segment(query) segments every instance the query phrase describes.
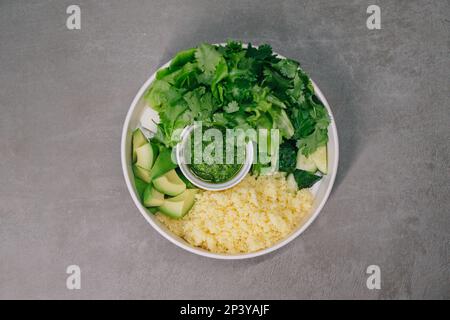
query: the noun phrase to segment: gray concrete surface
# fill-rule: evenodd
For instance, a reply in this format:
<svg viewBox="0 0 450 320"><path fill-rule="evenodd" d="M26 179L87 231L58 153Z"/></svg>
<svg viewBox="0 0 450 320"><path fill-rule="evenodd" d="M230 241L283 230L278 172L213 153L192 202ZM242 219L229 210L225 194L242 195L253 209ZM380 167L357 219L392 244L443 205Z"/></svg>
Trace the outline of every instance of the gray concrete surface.
<svg viewBox="0 0 450 320"><path fill-rule="evenodd" d="M356 298L369 299L450 298L449 271L450 224L449 173L450 6L448 1L191 1L77 1L82 11L81 31L66 30L66 8L72 1L14 1L0 0L0 298L55 298L68 299L119 298L213 298L235 299ZM166 241L146 223L133 204L122 177L119 151L121 129L129 104L141 85L155 69L179 50L205 41L220 42L228 38L235 38L256 43L268 42L281 54L298 59L325 93L335 113L341 141L340 169L334 191L318 219L303 235L283 249L267 256L245 261L216 261L192 255ZM376 3L382 8L382 29L371 31L366 28L366 7ZM82 271L82 289L71 291L66 289L66 266L78 264ZM372 264L381 266L381 290L367 290L365 269Z"/></svg>

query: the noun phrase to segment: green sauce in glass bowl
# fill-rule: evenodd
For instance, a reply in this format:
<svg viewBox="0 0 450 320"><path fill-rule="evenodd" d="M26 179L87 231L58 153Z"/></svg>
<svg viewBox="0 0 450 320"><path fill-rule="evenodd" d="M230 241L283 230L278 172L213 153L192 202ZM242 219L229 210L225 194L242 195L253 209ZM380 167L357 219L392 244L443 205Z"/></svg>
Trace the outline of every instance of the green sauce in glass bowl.
<svg viewBox="0 0 450 320"><path fill-rule="evenodd" d="M223 153L220 158L223 160L218 163L214 160L215 150L211 153L211 159L202 159L201 163L195 163L194 154L194 150L196 146L199 151L201 150L202 154L208 146L214 148L214 141L203 141L194 143L193 139L191 139L191 162L188 166L191 171L200 179L206 182L215 183L222 183L230 180L235 177L242 167L243 163L238 163L238 150L237 146L234 146L234 161L231 163L226 163L226 147L223 142L223 148L219 151Z"/></svg>
<svg viewBox="0 0 450 320"><path fill-rule="evenodd" d="M219 191L231 188L241 181L250 171L253 161L253 144L251 141L245 142L244 146L237 145L237 140L230 141L227 146L228 139L222 140L222 145L216 145L215 143L218 138L215 134L203 136L200 129L200 136L194 134L195 129L200 127L192 125L185 128L180 136L180 141L175 148L176 158L177 162L182 173L192 184L204 190ZM223 128L212 127L218 129L223 133L227 129ZM215 151L221 152L221 157L216 156ZM230 155L233 150L234 154ZM197 157L201 154L201 158Z"/></svg>

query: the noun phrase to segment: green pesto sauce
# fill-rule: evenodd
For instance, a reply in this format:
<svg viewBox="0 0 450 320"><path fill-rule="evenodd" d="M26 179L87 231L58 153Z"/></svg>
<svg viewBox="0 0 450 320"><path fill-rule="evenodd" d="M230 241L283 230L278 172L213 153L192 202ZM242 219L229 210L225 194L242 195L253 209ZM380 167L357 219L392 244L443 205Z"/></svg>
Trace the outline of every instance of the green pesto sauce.
<svg viewBox="0 0 450 320"><path fill-rule="evenodd" d="M212 183L222 183L231 180L241 169L243 164L237 163L237 148L235 145L234 154L234 163L226 164L228 163L213 163L209 164L204 161L198 164L194 163L194 144L192 141L191 146L191 163L189 166L192 172L199 178L204 181ZM202 142L202 152L206 146L213 142ZM223 162L225 162L225 151L226 150L222 150L223 154ZM225 149L225 143L223 147Z"/></svg>

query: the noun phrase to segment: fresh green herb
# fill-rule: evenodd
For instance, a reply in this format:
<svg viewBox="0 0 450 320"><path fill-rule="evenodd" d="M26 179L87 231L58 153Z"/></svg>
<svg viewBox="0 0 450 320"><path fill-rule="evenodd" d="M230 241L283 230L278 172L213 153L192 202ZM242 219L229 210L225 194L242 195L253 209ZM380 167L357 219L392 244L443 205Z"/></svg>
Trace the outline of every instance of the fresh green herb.
<svg viewBox="0 0 450 320"><path fill-rule="evenodd" d="M291 140L289 140L280 145L279 150L279 171L290 173L294 171L296 167L297 149L295 143L295 141Z"/></svg>
<svg viewBox="0 0 450 320"><path fill-rule="evenodd" d="M293 173L295 179L297 183L297 185L299 189L312 187L313 185L321 179L321 176L316 175L312 173L302 170L296 169Z"/></svg>
<svg viewBox="0 0 450 320"><path fill-rule="evenodd" d="M195 53L195 57L200 68L205 74L212 76L216 73L216 68L223 58L223 57L218 51L215 46L208 44L201 44L197 49Z"/></svg>
<svg viewBox="0 0 450 320"><path fill-rule="evenodd" d="M174 132L195 121L202 121L205 126L213 125L228 128L263 128L267 129L278 128L283 141L296 140L296 145L280 149L280 170L292 172L294 148L299 150L306 156L312 153L319 147L326 144L328 140L327 128L330 121L328 113L321 101L316 97L311 81L296 61L289 59L282 59L276 56L269 45L262 45L257 48L250 44L245 48L238 41L229 41L225 46L213 45L205 43L177 54L168 67L159 71L155 80L144 97L152 107L159 112L161 121L154 139L167 147L173 147L177 141L173 139ZM252 171L257 172L258 168Z"/></svg>
<svg viewBox="0 0 450 320"><path fill-rule="evenodd" d="M231 101L225 106L224 107L224 111L227 113L231 113L235 112L239 110L239 106L237 102L235 101Z"/></svg>

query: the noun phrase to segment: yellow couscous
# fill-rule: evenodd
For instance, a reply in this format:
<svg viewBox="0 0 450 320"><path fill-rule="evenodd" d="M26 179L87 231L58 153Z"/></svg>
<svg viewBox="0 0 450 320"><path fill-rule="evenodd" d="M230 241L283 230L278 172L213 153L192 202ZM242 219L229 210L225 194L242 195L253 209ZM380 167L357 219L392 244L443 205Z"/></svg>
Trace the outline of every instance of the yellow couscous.
<svg viewBox="0 0 450 320"><path fill-rule="evenodd" d="M313 197L309 189L304 189L294 192L290 191L284 176L278 174L271 176L263 176L257 177L249 175L238 185L230 189L222 191L202 191L198 193L194 207L181 219L177 220L169 218L161 214L157 214L157 218L173 232L194 246L200 247L215 253L228 253L232 254L254 252L271 246L280 240L286 237L297 227L302 223L312 207Z"/></svg>

